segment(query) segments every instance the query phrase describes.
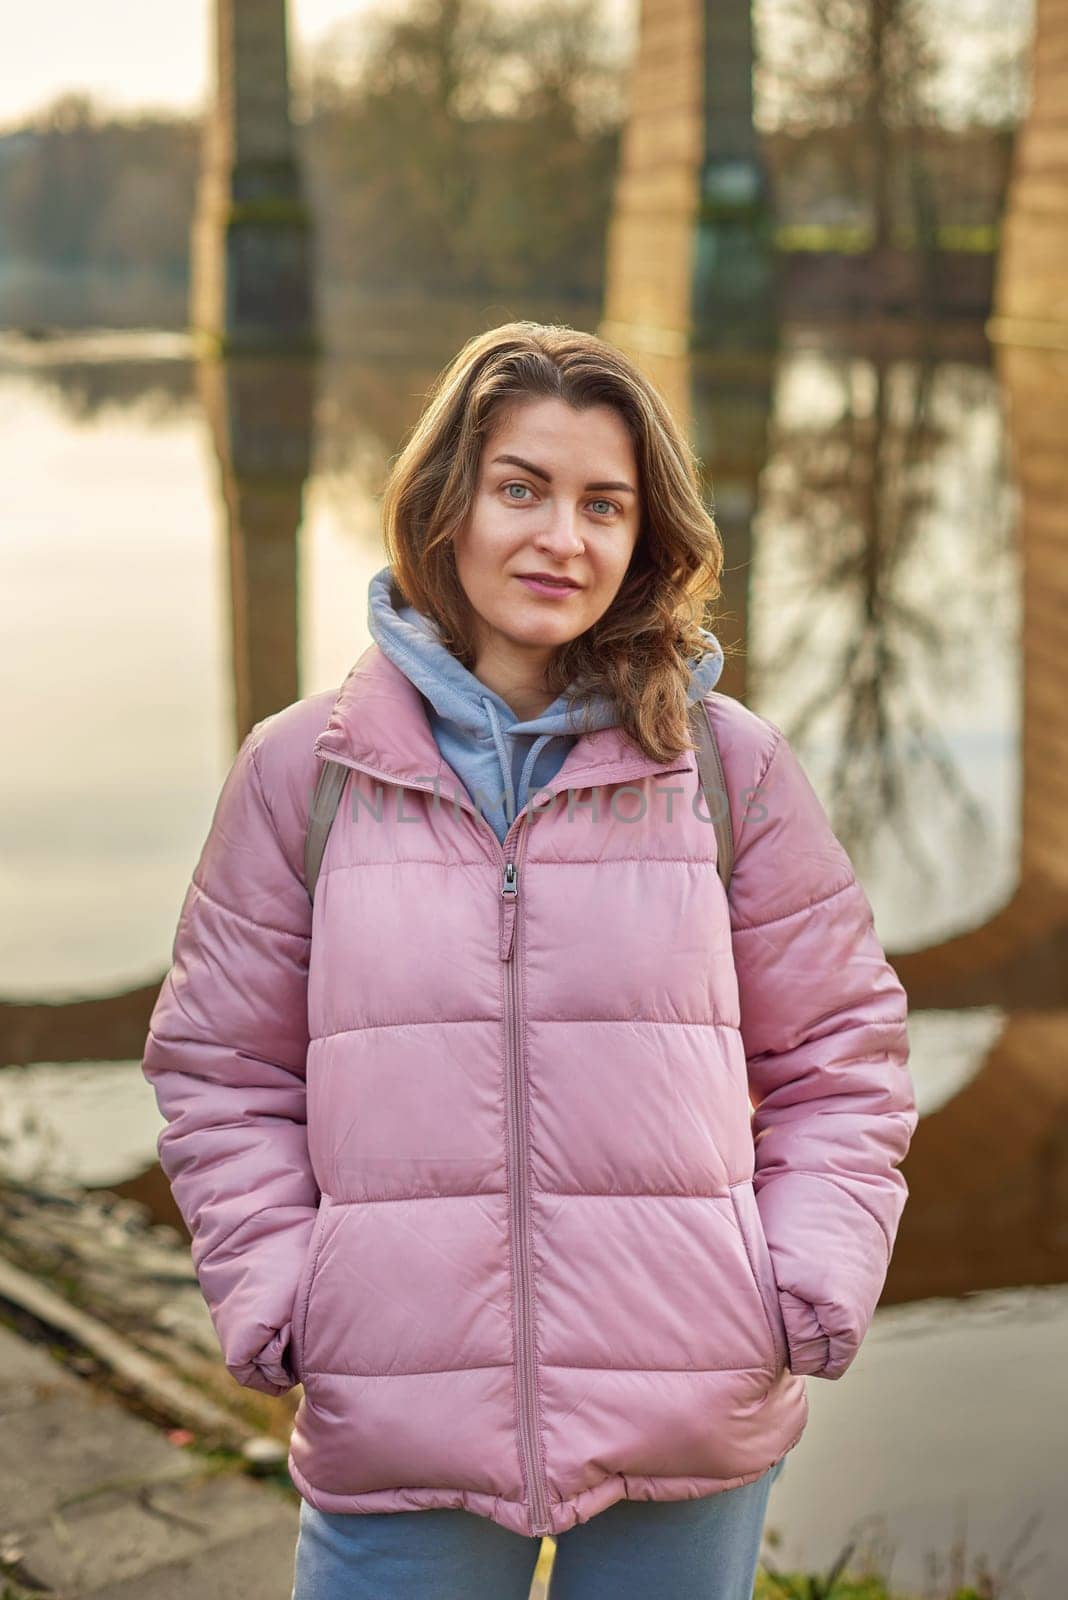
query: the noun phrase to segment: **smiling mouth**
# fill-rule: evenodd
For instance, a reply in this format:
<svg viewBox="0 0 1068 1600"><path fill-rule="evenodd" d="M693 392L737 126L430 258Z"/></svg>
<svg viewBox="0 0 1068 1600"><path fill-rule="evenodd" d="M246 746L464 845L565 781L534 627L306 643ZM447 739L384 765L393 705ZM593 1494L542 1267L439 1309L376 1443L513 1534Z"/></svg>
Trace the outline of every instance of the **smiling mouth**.
<svg viewBox="0 0 1068 1600"><path fill-rule="evenodd" d="M538 574L519 574L519 580L540 587L570 592L577 591L580 586L570 580L553 578Z"/></svg>

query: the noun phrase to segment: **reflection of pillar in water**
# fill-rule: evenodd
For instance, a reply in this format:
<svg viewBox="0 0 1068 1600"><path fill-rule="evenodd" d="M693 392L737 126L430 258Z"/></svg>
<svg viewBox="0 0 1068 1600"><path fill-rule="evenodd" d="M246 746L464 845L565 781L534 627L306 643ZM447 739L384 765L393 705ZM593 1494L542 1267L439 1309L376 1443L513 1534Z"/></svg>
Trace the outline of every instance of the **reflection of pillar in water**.
<svg viewBox="0 0 1068 1600"><path fill-rule="evenodd" d="M753 523L758 507L759 481L767 459L774 392L776 352L760 339L751 349L696 356L692 362L689 382L691 422L688 432L706 475L716 523L724 546L724 565L720 580L721 595L712 624L728 655L717 688L722 692L747 701L752 693L747 648L750 620Z"/></svg>
<svg viewBox="0 0 1068 1600"><path fill-rule="evenodd" d="M1063 110L1068 89L1068 55L1055 47L1068 28L1068 0L1038 0L1032 56L1032 95L1029 113L1017 136L990 334L995 342L1020 500L1024 596L1024 697L1023 870L1068 895L1068 571L1068 456L1065 451L1064 415L1068 406L1068 129Z"/></svg>
<svg viewBox="0 0 1068 1600"><path fill-rule="evenodd" d="M234 750L254 723L298 698L297 541L312 433L315 367L307 358L259 355L198 362L198 385L218 455L227 522L235 704ZM71 1000L43 1002L7 998L0 1008L0 1063L26 1065L35 1062L135 1061L140 1058L163 972L149 981L116 993L87 994ZM156 1165L141 1179L107 1187L149 1203L156 1219L183 1226Z"/></svg>
<svg viewBox="0 0 1068 1600"><path fill-rule="evenodd" d="M778 328L774 292L770 201L759 139L753 123L753 26L749 0L643 0L609 241L605 306L598 332L636 361L663 395L700 459L725 552L720 599L708 616L728 654L719 689L742 699L746 693L744 644L748 615L752 517L755 511L758 479L765 459Z"/></svg>
<svg viewBox="0 0 1068 1600"><path fill-rule="evenodd" d="M725 552L718 598L711 602L707 619L725 649L726 661L716 689L744 701L747 697L748 679L745 646L749 620L752 523L757 509L759 481L767 456L776 356L761 340L751 349L717 353L652 354L614 339L660 392L698 457L703 498L712 509Z"/></svg>
<svg viewBox="0 0 1068 1600"><path fill-rule="evenodd" d="M1062 421L1068 392L1068 139L1060 110L1068 84L1068 62L1043 49L1044 28L1068 15L1068 0L1040 0L1033 53L1034 91L1029 114L1017 137L997 278L995 311L987 330L995 346L1005 422L1019 500L1018 543L1022 588L1022 763L1019 879L1013 897L986 925L929 949L902 954L897 967L914 1001L929 1006L997 1004L1012 1008L1064 1005L1064 966L1068 953L1068 696L1068 466Z"/></svg>
<svg viewBox="0 0 1068 1600"><path fill-rule="evenodd" d="M193 233L191 323L201 336L230 350L307 348L313 337L309 220L303 199L289 114L285 0L215 0L216 94L205 127L203 166Z"/></svg>
<svg viewBox="0 0 1068 1600"><path fill-rule="evenodd" d="M235 703L235 747L255 722L298 698L298 644L297 531L301 522L303 488L309 467L315 376L314 364L306 359L259 356L205 361L198 364L198 384L219 460L227 520Z"/></svg>
<svg viewBox="0 0 1068 1600"><path fill-rule="evenodd" d="M999 1006L1001 1029L969 1083L922 1122L905 1165L910 1191L884 1297L886 1302L1022 1284L1063 1284L1068 1273L1068 1088L1063 1065L1068 1049L1068 639L1068 472L1063 420L1068 392L1068 130L1062 110L1068 90L1068 56L1053 47L1068 25L1068 0L1038 0L1032 53L1033 91L1028 118L1017 135L990 333L994 344L1019 501L1018 531L1023 595L1021 636L1023 730L1019 883L1008 904L984 926L931 949L909 953L896 960L914 1007Z"/></svg>
<svg viewBox="0 0 1068 1600"><path fill-rule="evenodd" d="M622 137L619 177L609 238L603 336L627 348L671 357L686 348L720 348L759 341L772 320L773 268L770 198L758 135L753 124L753 26L750 0L642 0L638 45L631 73L627 116Z"/></svg>

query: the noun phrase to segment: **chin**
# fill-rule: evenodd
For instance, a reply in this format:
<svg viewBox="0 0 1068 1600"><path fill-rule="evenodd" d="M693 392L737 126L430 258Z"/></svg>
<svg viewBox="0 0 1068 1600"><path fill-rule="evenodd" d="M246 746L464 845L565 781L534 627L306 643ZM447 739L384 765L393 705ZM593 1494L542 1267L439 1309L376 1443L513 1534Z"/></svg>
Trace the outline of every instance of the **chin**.
<svg viewBox="0 0 1068 1600"><path fill-rule="evenodd" d="M501 630L504 636L515 649L554 649L567 641L567 637L545 631L516 633L509 630Z"/></svg>

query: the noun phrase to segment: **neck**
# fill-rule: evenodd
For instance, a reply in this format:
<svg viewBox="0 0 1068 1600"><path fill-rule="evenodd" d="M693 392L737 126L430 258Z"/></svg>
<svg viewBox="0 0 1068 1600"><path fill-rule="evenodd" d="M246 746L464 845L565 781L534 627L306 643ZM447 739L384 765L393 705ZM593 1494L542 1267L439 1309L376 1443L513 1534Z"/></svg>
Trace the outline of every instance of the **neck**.
<svg viewBox="0 0 1068 1600"><path fill-rule="evenodd" d="M512 649L502 649L499 644L490 643L480 649L472 670L478 679L502 698L521 722L539 715L557 698L544 687L544 674L551 654L540 648L529 653Z"/></svg>

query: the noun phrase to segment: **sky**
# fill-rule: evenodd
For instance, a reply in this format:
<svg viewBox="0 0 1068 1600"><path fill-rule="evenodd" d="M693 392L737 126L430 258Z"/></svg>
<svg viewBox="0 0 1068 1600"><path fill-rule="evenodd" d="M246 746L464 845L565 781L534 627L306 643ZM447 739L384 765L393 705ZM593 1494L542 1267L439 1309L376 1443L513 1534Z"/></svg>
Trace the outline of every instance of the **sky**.
<svg viewBox="0 0 1068 1600"><path fill-rule="evenodd" d="M147 108L199 111L205 103L211 78L210 20L213 0L37 0L12 7L3 24L3 63L0 69L0 130L14 126L64 92L87 92L105 108L121 112ZM957 44L950 57L967 78L976 67L976 38L988 36L992 17L1001 19L1010 33L1028 21L1034 0L932 0L932 6L952 27ZM316 47L334 26L365 11L405 9L405 0L289 0L290 36L294 56ZM635 38L640 0L601 0L601 15L625 40ZM500 0L519 9L531 0ZM758 0L770 14L777 0Z"/></svg>
<svg viewBox="0 0 1068 1600"><path fill-rule="evenodd" d="M36 0L14 9L4 22L4 61L0 76L0 124L10 126L64 91L86 90L111 108L162 107L191 110L203 105L210 77L210 0L55 0ZM295 46L315 40L339 20L365 8L365 0L290 0L290 32Z"/></svg>
<svg viewBox="0 0 1068 1600"><path fill-rule="evenodd" d="M33 4L13 6L3 25L3 61L0 70L0 127L11 127L65 91L86 91L108 108L119 110L163 107L190 111L203 106L210 79L210 0L33 0ZM293 52L315 45L338 22L379 6L375 0L289 0L290 39ZM601 0L604 19L626 23L636 16L638 0ZM396 10L399 0L387 0L384 9Z"/></svg>

